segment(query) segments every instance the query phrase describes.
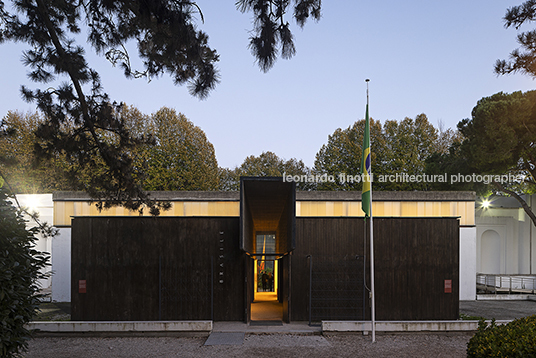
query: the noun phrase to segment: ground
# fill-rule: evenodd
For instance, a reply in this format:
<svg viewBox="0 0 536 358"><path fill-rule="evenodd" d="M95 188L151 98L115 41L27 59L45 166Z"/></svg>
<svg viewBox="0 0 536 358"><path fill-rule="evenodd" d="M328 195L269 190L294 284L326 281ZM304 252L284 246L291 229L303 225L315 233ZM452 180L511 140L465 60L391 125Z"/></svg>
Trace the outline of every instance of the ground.
<svg viewBox="0 0 536 358"><path fill-rule="evenodd" d="M303 335L295 334L250 332L244 334L244 338L238 341L206 346L207 336L189 337L124 337L120 338L94 337L36 337L29 342L29 350L23 357L30 358L112 357L117 358L156 357L248 357L261 356L266 358L275 357L405 357L466 357L467 343L474 332L377 334L375 343L371 343L371 337L360 334L311 334ZM536 301L500 301L460 301L460 313L466 316L475 317L495 318L499 320L508 320L536 314ZM43 305L36 319L45 320L50 319L69 320L70 304L53 303Z"/></svg>
<svg viewBox="0 0 536 358"><path fill-rule="evenodd" d="M38 338L30 341L30 351L23 357L30 358L82 358L97 357L132 358L141 357L250 357L261 356L266 358L275 357L424 357L466 357L466 344L471 337L472 333L445 333L441 334L411 334L377 335L375 344L371 342L370 336L356 335L309 335L305 336L288 334L248 334L241 345L221 345L205 346L206 337L174 337L86 338Z"/></svg>

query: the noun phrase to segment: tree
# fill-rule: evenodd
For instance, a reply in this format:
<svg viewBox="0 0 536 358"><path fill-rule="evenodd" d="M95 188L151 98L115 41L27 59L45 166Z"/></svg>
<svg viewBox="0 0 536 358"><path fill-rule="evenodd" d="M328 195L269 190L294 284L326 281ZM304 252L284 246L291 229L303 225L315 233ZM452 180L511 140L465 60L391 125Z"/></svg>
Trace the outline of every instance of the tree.
<svg viewBox="0 0 536 358"><path fill-rule="evenodd" d="M395 121L385 121L384 130L386 141L385 159L376 175L377 179L381 175L406 175L406 177L415 176L425 173L425 159L435 152L437 140L437 130L428 120L426 114L418 114L414 120L407 117L403 120L399 122ZM429 187L428 182L423 180L416 181L404 180L389 180L384 183L385 190L427 190Z"/></svg>
<svg viewBox="0 0 536 358"><path fill-rule="evenodd" d="M46 84L46 90L22 88L24 98L35 103L46 119L35 133L42 142L36 152L43 157L51 157L64 152L69 161L77 161L79 167L90 173L99 173L86 189L104 207L120 205L133 210L140 210L144 204L158 212L158 203L153 202L136 180L130 154L136 146L149 139L142 136L134 136L127 129L121 115L121 104L114 103L103 90L99 75L86 61L84 48L76 44L73 37L81 32L81 24L86 24L88 31L87 43L100 55L104 55L114 64L118 64L128 78L143 77L154 78L168 73L178 85L187 84L191 94L204 99L220 80L215 66L220 56L208 44L208 35L196 29L196 15L204 20L200 9L195 2L179 0L127 1L84 0L80 1L64 0L53 1L31 0L27 1L11 1L14 11L8 10L0 0L0 41L14 41L27 43L32 49L24 52L23 61L32 70L28 76L34 81ZM261 0L257 1L241 1L237 4L242 11L253 11L255 25L258 32L252 50L264 71L271 65L278 53L278 43L282 43L282 57L291 57L293 44L288 24L275 25L275 21L283 21L283 16L290 6L290 1ZM310 15L317 20L320 16L320 0L295 0L294 5L294 17L301 26ZM136 42L143 69L132 69L129 53L125 50L129 42ZM65 82L57 84L56 80Z"/></svg>
<svg viewBox="0 0 536 358"><path fill-rule="evenodd" d="M30 321L39 305L39 298L43 296L39 294L38 280L46 277L40 271L48 265L49 256L34 249L38 229L26 230L26 224L21 211L16 209L12 204L13 197L8 196L7 189L3 185L0 189L0 357L13 357L25 349L31 334L24 326Z"/></svg>
<svg viewBox="0 0 536 358"><path fill-rule="evenodd" d="M495 66L495 73L503 75L518 72L528 75L532 77L536 77L536 29L530 31L522 32L518 34L517 38L520 48L513 50L510 55L509 61L503 60L497 60ZM505 27L508 28L514 26L517 30L525 23L529 23L536 20L536 0L527 0L521 5L512 7L508 9L504 17Z"/></svg>
<svg viewBox="0 0 536 358"><path fill-rule="evenodd" d="M135 108L124 106L120 115L127 129L135 135L144 135L151 138L150 142L140 144L130 150L129 154L133 159L132 175L136 182L145 190L214 190L218 188L218 167L213 146L207 139L204 132L183 115L164 107L151 116L145 115ZM53 160L42 161L35 156L31 149L39 142L33 131L44 120L36 114L24 115L9 112L2 122L4 136L0 136L0 172L16 193L25 193L48 192L56 190L87 190L92 186L98 190L100 181L104 180L106 167L99 157L94 158L95 164L90 172L78 166L76 161L69 161L64 154ZM108 141L117 140L113 135L102 139Z"/></svg>
<svg viewBox="0 0 536 358"><path fill-rule="evenodd" d="M296 51L289 23L283 18L291 5L291 1L271 0L238 0L236 3L239 10L243 12L252 11L254 15L254 31L255 35L250 37L250 43L249 47L256 59L261 69L265 72L272 68L280 51L282 59L290 59L296 52ZM293 6L294 17L299 26L303 28L308 18L311 17L318 22L321 16L321 0L294 0L294 8Z"/></svg>
<svg viewBox="0 0 536 358"><path fill-rule="evenodd" d="M443 121L439 121L437 131L438 129L437 139L434 144L434 152L443 154L448 153L451 145L456 142L460 144L463 138L461 134L458 130L454 130L450 128L445 129Z"/></svg>
<svg viewBox="0 0 536 358"><path fill-rule="evenodd" d="M134 167L143 169L142 174L142 185L145 190L216 190L219 184L218 175L218 166L213 145L207 139L205 133L182 114L177 114L174 109L162 108L143 123L147 132L153 135L156 141L154 145L145 145L135 154Z"/></svg>
<svg viewBox="0 0 536 358"><path fill-rule="evenodd" d="M264 152L258 157L252 155L247 157L241 165L232 170L228 169L220 169L220 188L223 190L239 190L240 186L240 176L258 176L263 177L270 176L281 177L285 174L295 176L307 176L311 175L311 170L300 160L293 158L289 160L280 159L274 152ZM301 181L296 184L297 190L313 190L315 187L314 183Z"/></svg>
<svg viewBox="0 0 536 358"><path fill-rule="evenodd" d="M64 157L60 155L48 160L39 160L34 154L33 149L38 140L35 135L35 131L44 119L36 113L26 115L14 112L9 112L0 122L0 163L0 174L8 182L15 193L44 193L59 190L79 190L81 187L72 187L73 181L69 179L68 173L69 169Z"/></svg>
<svg viewBox="0 0 536 358"><path fill-rule="evenodd" d="M316 155L313 170L314 175L334 175L336 182L324 181L319 183L318 190L361 190L362 183L354 180L342 182L339 178L339 174L348 175L353 177L361 175L361 155L365 124L365 120L361 120L356 122L351 126L343 130L339 128L331 135L328 136L328 142L322 146ZM385 154L386 145L381 123L370 118L370 136L372 167L372 173L376 175L385 161Z"/></svg>
<svg viewBox="0 0 536 358"><path fill-rule="evenodd" d="M373 190L428 190L425 180L417 181L402 180L402 175L424 175L425 159L435 151L437 131L424 114L420 114L414 119L406 118L402 121L387 120L383 128L380 122L371 119L370 128L373 182ZM361 155L365 121L361 120L344 130L338 129L328 137L328 143L322 146L317 154L313 171L318 175L326 173L334 177L336 181L320 183L319 189L326 190L361 190L362 186L361 177ZM394 180L386 180L388 176L400 174L399 178Z"/></svg>
<svg viewBox="0 0 536 358"><path fill-rule="evenodd" d="M455 157L449 159L463 163L465 170L479 176L488 175L489 185L481 180L476 180L480 193L485 190L504 193L517 199L531 220L536 224L536 216L520 194L525 193L534 193L536 189L536 183L534 179L536 175L536 91L518 92L507 94L501 92L481 99L473 109L471 119L464 119L457 125L464 138ZM515 178L524 180L513 180Z"/></svg>

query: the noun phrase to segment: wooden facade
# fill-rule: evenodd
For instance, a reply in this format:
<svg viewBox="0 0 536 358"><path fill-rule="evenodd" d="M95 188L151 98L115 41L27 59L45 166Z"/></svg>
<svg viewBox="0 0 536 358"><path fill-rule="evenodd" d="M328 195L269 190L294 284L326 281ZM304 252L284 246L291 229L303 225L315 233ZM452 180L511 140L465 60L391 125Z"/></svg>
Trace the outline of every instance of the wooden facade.
<svg viewBox="0 0 536 358"><path fill-rule="evenodd" d="M239 218L204 217L188 218L160 217L156 218L116 217L74 217L72 226L71 299L72 320L229 320L243 320L245 309L244 287L245 267L245 256L239 249Z"/></svg>
<svg viewBox="0 0 536 358"><path fill-rule="evenodd" d="M457 218L374 218L376 316L377 320L456 320L459 316L459 224ZM369 228L362 219L324 217L320 218L297 218L297 246L292 255L292 320L309 320L309 307L312 307L312 319L341 319L370 320L370 303L368 291L363 286L363 281L370 287L369 241L365 237L364 230ZM328 293L323 296L310 289L316 280L320 280L323 286L318 291ZM450 283L451 289L445 294L445 282ZM308 303L313 294L311 305Z"/></svg>
<svg viewBox="0 0 536 358"><path fill-rule="evenodd" d="M192 319L247 320L248 304L251 300L251 288L247 282L252 282L251 259L239 246L239 219L224 217L75 217L72 226L72 320L188 320ZM376 278L376 311L378 320L437 320L458 318L459 223L457 218L374 218ZM296 249L281 259L283 286L290 289L284 291L285 321L300 321L332 319L363 320L370 319L370 304L364 283L370 282L368 242L364 240L366 227L363 218L310 217L296 219ZM450 290L446 293L445 282L450 282Z"/></svg>

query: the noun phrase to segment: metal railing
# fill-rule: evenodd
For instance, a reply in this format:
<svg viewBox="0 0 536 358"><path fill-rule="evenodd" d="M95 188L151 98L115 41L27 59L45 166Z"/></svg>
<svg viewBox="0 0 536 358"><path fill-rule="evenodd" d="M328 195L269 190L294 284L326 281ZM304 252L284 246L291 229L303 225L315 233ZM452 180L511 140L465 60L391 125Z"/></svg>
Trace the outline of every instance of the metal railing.
<svg viewBox="0 0 536 358"><path fill-rule="evenodd" d="M477 285L477 290L482 293L507 294L535 294L536 290L536 275L519 275L497 274L489 274L477 273L476 281Z"/></svg>

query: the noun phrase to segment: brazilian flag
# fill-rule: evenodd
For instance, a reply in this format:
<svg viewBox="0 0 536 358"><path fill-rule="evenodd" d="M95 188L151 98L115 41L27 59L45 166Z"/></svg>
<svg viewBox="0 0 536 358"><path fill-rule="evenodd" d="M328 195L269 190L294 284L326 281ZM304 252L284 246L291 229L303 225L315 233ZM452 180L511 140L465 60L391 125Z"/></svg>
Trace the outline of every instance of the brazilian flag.
<svg viewBox="0 0 536 358"><path fill-rule="evenodd" d="M361 168L362 177L363 181L362 196L362 209L364 212L366 217L371 217L371 195L372 185L371 162L370 139L370 128L369 113L368 102L366 108L366 118L364 135Z"/></svg>

